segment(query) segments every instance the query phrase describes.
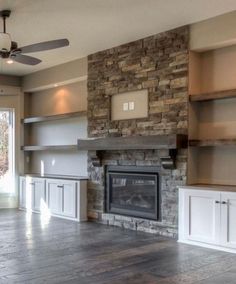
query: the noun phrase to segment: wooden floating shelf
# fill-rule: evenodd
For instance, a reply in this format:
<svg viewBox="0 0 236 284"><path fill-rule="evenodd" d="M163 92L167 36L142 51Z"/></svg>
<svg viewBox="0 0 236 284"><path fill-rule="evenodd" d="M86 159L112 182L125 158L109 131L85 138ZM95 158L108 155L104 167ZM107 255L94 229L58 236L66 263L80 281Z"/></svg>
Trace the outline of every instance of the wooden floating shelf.
<svg viewBox="0 0 236 284"><path fill-rule="evenodd" d="M187 147L187 135L176 134L178 135L164 135L144 136L122 137L112 137L92 139L81 140L80 138L78 141L78 150L87 150L96 152L91 156L93 165L97 167L101 166L103 151L120 150L145 150L152 149L150 150L159 149L168 149L167 153L165 157L161 157L161 163L164 169L174 169L177 153L177 149Z"/></svg>
<svg viewBox="0 0 236 284"><path fill-rule="evenodd" d="M187 135L176 134L178 135L172 134L174 135L164 135L142 136L120 137L111 137L91 139L78 139L78 150L93 150L98 151L115 150L150 149L174 149L183 148L187 147Z"/></svg>
<svg viewBox="0 0 236 284"><path fill-rule="evenodd" d="M223 146L236 146L236 139L208 139L204 140L189 140L189 146L196 147L206 147Z"/></svg>
<svg viewBox="0 0 236 284"><path fill-rule="evenodd" d="M42 146L35 145L31 146L23 146L22 145L21 150L26 151L45 151L47 150L51 151L64 150L76 150L78 149L77 145L58 145Z"/></svg>
<svg viewBox="0 0 236 284"><path fill-rule="evenodd" d="M53 121L54 120L67 119L77 117L82 117L87 115L87 112L85 111L78 111L80 112L75 112L60 114L47 116L29 117L26 118L21 121L25 124L41 122Z"/></svg>
<svg viewBox="0 0 236 284"><path fill-rule="evenodd" d="M232 89L230 90L219 91L215 92L207 93L192 95L189 96L189 100L194 102L195 101L201 101L216 100L220 99L231 98L236 97L236 89Z"/></svg>

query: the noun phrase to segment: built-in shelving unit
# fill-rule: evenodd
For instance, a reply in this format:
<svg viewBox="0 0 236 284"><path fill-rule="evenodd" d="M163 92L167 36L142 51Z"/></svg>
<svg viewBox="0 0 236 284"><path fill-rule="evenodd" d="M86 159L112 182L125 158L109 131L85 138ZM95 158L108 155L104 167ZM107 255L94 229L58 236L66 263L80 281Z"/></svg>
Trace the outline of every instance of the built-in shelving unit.
<svg viewBox="0 0 236 284"><path fill-rule="evenodd" d="M75 118L82 117L86 117L87 113L86 111L80 111L78 112L64 113L60 114L45 116L40 116L28 117L22 120L22 121L25 125L28 124L44 122L49 122L53 121L60 120ZM21 150L28 151L47 151L70 150L75 150L77 149L77 145L73 144L71 145L25 145L21 147Z"/></svg>
<svg viewBox="0 0 236 284"><path fill-rule="evenodd" d="M25 94L24 99L25 112L22 121L22 130L24 130L24 137L21 148L24 158L24 170L23 174L42 176L63 177L71 176L75 177L87 175L87 153L84 151L78 151L77 142L77 138L87 138L87 80L47 89Z"/></svg>
<svg viewBox="0 0 236 284"><path fill-rule="evenodd" d="M76 117L82 117L87 115L87 112L85 111L78 111L80 112L75 112L59 114L47 116L42 116L28 117L23 119L22 122L25 124L41 122L46 122L56 120L64 119L68 119Z"/></svg>
<svg viewBox="0 0 236 284"><path fill-rule="evenodd" d="M230 186L236 186L235 166L236 154L236 83L235 79L236 67L236 45L234 46L200 52L190 51L189 79L189 143L188 156L188 184L203 184L212 185L216 184Z"/></svg>

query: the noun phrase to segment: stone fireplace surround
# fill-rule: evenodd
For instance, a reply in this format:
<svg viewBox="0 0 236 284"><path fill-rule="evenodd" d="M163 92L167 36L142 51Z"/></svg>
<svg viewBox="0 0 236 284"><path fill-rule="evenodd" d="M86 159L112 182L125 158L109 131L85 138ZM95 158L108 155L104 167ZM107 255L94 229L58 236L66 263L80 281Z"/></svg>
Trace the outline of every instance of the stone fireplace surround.
<svg viewBox="0 0 236 284"><path fill-rule="evenodd" d="M188 95L187 91L188 73L188 26L156 35L107 50L88 56L88 137L131 136L141 135L146 136L168 134L187 134L187 118L188 110L187 101ZM143 150L135 150L103 151L101 159L102 167L94 167L92 162L93 152L89 151L88 171L89 175L88 190L88 215L90 219L110 225L114 225L126 228L176 237L178 220L178 194L177 186L186 184L187 149L178 150L176 169L170 170L161 168L161 221L155 221L138 218L105 213L105 165L161 166L160 158L168 155L168 149L150 150ZM149 99L149 118L115 121L110 120L110 99L113 94L147 88Z"/></svg>

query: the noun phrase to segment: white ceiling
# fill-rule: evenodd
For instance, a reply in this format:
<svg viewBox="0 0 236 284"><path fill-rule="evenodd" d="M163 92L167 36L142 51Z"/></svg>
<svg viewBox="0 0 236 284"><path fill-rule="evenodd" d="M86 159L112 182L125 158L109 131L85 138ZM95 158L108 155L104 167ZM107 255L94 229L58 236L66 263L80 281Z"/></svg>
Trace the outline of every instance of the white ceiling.
<svg viewBox="0 0 236 284"><path fill-rule="evenodd" d="M12 14L7 23L7 30L11 35L13 40L18 42L19 46L60 38L68 38L71 43L69 47L56 50L32 54L43 60L43 62L37 66L31 67L16 63L8 66L5 61L0 59L0 74L6 74L23 75L37 71L56 65L77 59L98 51L125 43L173 28L205 19L231 11L236 10L236 0L122 0L0 0L0 10L5 9L12 9Z"/></svg>

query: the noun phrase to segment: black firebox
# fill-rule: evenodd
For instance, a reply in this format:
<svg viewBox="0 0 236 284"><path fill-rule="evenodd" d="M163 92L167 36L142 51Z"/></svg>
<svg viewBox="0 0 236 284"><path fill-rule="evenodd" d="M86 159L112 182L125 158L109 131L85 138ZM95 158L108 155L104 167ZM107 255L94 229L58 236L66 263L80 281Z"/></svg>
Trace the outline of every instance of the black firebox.
<svg viewBox="0 0 236 284"><path fill-rule="evenodd" d="M108 166L106 169L106 212L129 216L155 220L160 220L161 204L160 191L160 168L147 166L143 167L133 166Z"/></svg>

